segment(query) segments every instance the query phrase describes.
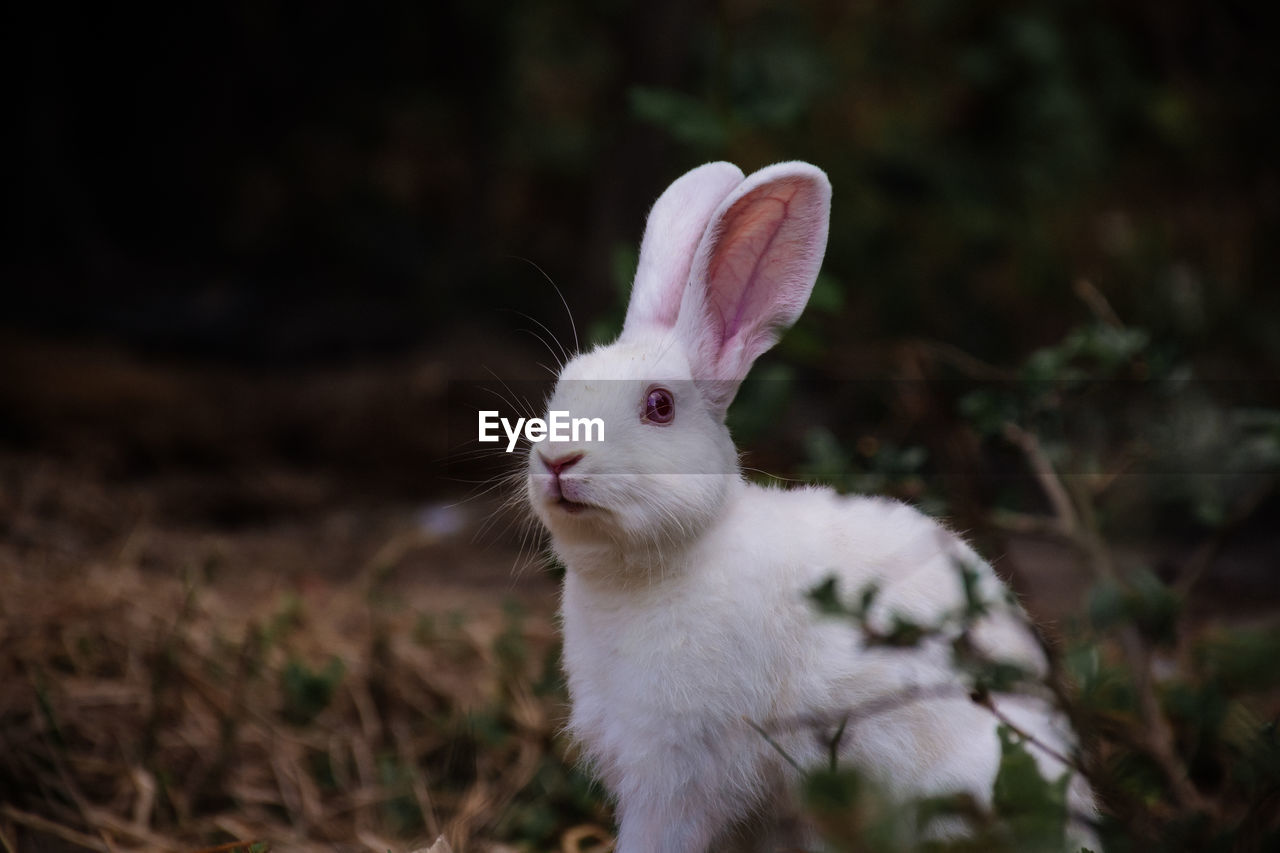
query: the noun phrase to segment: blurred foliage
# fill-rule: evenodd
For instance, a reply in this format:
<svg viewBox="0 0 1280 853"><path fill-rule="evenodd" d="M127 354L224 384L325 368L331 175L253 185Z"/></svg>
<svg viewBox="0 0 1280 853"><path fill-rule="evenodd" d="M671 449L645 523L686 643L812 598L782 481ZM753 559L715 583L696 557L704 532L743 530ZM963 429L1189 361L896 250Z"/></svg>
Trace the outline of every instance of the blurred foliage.
<svg viewBox="0 0 1280 853"><path fill-rule="evenodd" d="M796 471L805 480L834 486L843 492L866 494L887 494L915 502L924 511L935 515L946 507L942 498L928 492L926 482L920 475L929 451L919 446L899 448L891 443L882 444L872 436L863 436L854 452L846 449L832 432L824 427L812 427L804 437L805 460Z"/></svg>
<svg viewBox="0 0 1280 853"><path fill-rule="evenodd" d="M1277 141L1276 122L1258 107L1277 67L1256 48L1235 52L1243 86L1258 97L1217 97L1229 69L1207 60L1205 39L1250 41L1241 28L1259 23L1237 3L1213 13L1142 5L1125 9L1081 0L960 5L921 0L904 3L723 6L685 86L665 89L639 83L629 89L632 116L661 129L696 160L724 157L753 168L772 159L807 158L828 170L837 189L826 271L849 288L830 321L808 312L797 334L840 329L809 357L830 359L830 349L861 335L921 334L945 339L985 358L1007 358L1061 332L1074 312L1069 285L1082 274L1100 281L1125 316L1161 335L1173 327L1233 353L1265 351L1265 363L1274 368L1275 300L1255 291L1268 308L1257 319L1239 316L1266 253L1247 248L1275 214L1256 178L1274 173L1265 159L1233 159L1238 149L1261 155L1254 143L1222 150L1225 139L1253 133ZM1229 236L1195 216L1196 198L1207 192L1234 210L1240 230Z"/></svg>
<svg viewBox="0 0 1280 853"><path fill-rule="evenodd" d="M853 767L816 768L808 774L805 790L807 806L834 850L1070 850L1063 833L1069 816L1091 825L1107 850L1270 850L1280 841L1280 821L1273 806L1280 794L1280 752L1273 658L1277 650L1277 630L1221 626L1201 634L1185 619L1179 595L1148 574L1123 579L1123 594L1101 584L1089 612L1090 624L1070 628L1068 645L1054 662L1057 672L1041 685L1018 667L975 654L965 635L988 605L969 606L930 625L873 612L876 588L865 589L846 602L832 579L814 589L811 596L820 613L848 618L867 644L910 649L930 637L950 640L958 670L967 674L974 701L987 707L992 694L1025 691L1042 696L1047 685L1082 738L1069 758L1099 796L1100 815L1067 815L1065 793L1070 773L1046 780L1027 750L1040 748L1004 722L998 728L1003 759L987 806L965 797L919 798L904 812ZM920 844L919 832L939 817L957 820L967 828L964 838ZM1157 661L1156 652L1185 642L1192 654L1177 661ZM1136 629L1137 654L1121 653ZM916 828L903 826L903 813L916 815Z"/></svg>
<svg viewBox="0 0 1280 853"><path fill-rule="evenodd" d="M284 700L283 717L293 725L307 725L330 704L344 672L342 661L336 657L330 659L322 670L313 670L304 663L296 660L289 660L281 674L281 684Z"/></svg>
<svg viewBox="0 0 1280 853"><path fill-rule="evenodd" d="M1002 717L997 729L1002 757L987 805L968 794L919 797L905 806L887 797L878 784L853 767L836 765L810 771L805 782L805 800L833 850L958 850L1061 851L1069 847L1066 834L1069 818L1091 822L1089 816L1068 814L1066 791L1072 770L1051 781L1044 778L1028 749L1039 749ZM978 570L960 563L955 566L965 593L964 605L926 625L877 606L879 588L869 584L846 601L832 577L809 592L819 613L846 619L859 634L863 645L911 650L928 640L948 642L957 671L964 674L963 686L977 703L990 708L992 694L1035 690L1038 686L1024 667L979 653L970 635L976 623L993 608L1010 603L985 601L978 593ZM893 695L882 705L861 712L893 714ZM946 840L920 840L933 838L941 827ZM900 701L910 701L908 693Z"/></svg>
<svg viewBox="0 0 1280 853"><path fill-rule="evenodd" d="M1206 629L1188 614L1188 601L1222 541L1275 490L1274 409L1237 409L1188 382L1188 367L1155 344L1146 331L1097 322L1068 332L1061 343L1034 351L1013 380L956 396L955 403L977 434L1018 445L1042 490L1055 492L1042 528L1074 546L1092 583L1083 612L1065 627L1061 648L1050 646L1052 672L1042 685L1022 668L979 654L966 635L993 603L978 600L974 571L958 564L965 604L927 624L878 610L878 586L842 592L832 577L809 593L817 612L847 620L866 645L908 649L928 640L946 640L976 702L986 705L993 693L1050 691L1081 738L1072 760L1098 795L1102 821L1095 827L1107 850L1264 850L1280 844L1280 742L1274 659L1280 643L1274 612L1259 625L1216 622ZM1186 447L1149 441L1150 433L1105 432L1087 442L1063 427L1070 415L1087 424L1151 424L1151 405L1167 406L1163 420L1209 418L1216 446L1249 446L1242 469L1220 456L1213 477L1191 466L1165 469L1163 502L1180 506L1183 519L1196 519L1211 548L1196 550L1172 583L1141 565L1123 566L1113 552L1114 502L1108 469L1082 471L1079 455L1155 459ZM923 820L944 816L961 820L970 837L926 849L1063 850L1065 779L1043 780L1015 733L1006 726L1000 732L1003 758L989 807L964 798L918 801L914 811ZM850 767L813 770L806 787L809 808L837 850L920 850L920 846L873 785ZM866 463L843 451L831 435L813 432L810 475L893 494L895 481L867 479ZM1211 516L1201 509L1208 495L1233 511Z"/></svg>
<svg viewBox="0 0 1280 853"><path fill-rule="evenodd" d="M1270 107L1280 63L1261 35L1275 28L1276 11L1265 3L1106 3L1099 0L841 2L585 3L513 0L495 6L394 4L374 10L323 1L300 18L282 3L111 15L86 7L82 18L55 15L37 4L18 9L24 87L17 111L16 252L5 260L10 272L42 284L11 295L10 322L106 332L155 346L262 358L350 352L432 342L461 321L511 331L517 322L493 307L517 308L570 337L556 293L521 258L532 258L564 289L584 328L612 315L618 246L637 246L647 206L672 177L705 159L727 158L750 170L781 159L808 159L830 172L836 195L826 275L842 292L822 286L797 332L796 357L815 364L858 342L912 335L945 340L989 360L1015 359L1080 320L1069 284L1086 275L1112 297L1120 314L1160 338L1174 330L1245 373L1268 376L1280 362L1276 242L1280 122Z"/></svg>

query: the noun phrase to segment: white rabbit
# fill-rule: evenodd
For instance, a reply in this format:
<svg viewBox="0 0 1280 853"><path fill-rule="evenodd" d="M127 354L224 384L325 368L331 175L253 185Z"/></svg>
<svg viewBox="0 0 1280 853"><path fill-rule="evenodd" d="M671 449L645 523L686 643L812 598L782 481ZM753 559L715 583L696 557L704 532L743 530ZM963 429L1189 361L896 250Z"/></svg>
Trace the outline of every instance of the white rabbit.
<svg viewBox="0 0 1280 853"><path fill-rule="evenodd" d="M969 699L943 640L904 649L867 646L848 622L820 618L805 593L833 574L848 597L871 582L881 589L872 617L885 621L893 612L928 624L965 603L957 560L976 569L985 598L1006 602L1003 584L963 541L914 509L888 499L840 496L823 488L765 488L745 481L723 417L749 367L801 313L812 289L827 241L830 186L824 173L807 163L774 164L747 177L731 163L707 163L675 181L650 211L623 332L615 343L578 356L564 366L548 408L603 421L605 441L538 442L528 453L527 495L567 570L562 605L565 663L572 701L570 729L619 806L618 853L699 853L745 842L752 849L773 849L767 821L784 812L797 773L758 728L802 766L825 762L833 730L850 710L888 702L880 713L855 714L840 743L840 754L900 797L965 792L989 804L999 761L996 716ZM973 636L993 656L1043 672L1043 655L1014 604L983 618ZM1069 753L1072 736L1047 703L1037 699L1000 697L1000 712L1044 744ZM1028 747L1051 779L1067 768L1034 745ZM1073 809L1092 808L1083 781L1070 789Z"/></svg>

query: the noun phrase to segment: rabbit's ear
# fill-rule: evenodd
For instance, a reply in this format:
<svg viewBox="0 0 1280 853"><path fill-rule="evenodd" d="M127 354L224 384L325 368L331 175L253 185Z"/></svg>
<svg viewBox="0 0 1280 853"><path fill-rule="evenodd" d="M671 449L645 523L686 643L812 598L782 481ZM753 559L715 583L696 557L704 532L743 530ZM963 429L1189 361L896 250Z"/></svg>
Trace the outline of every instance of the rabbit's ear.
<svg viewBox="0 0 1280 853"><path fill-rule="evenodd" d="M685 342L696 379L703 380L710 402L724 412L755 359L775 343L779 335L799 317L808 299L820 267L827 242L831 188L825 173L808 163L792 162L773 165L751 175L724 198L712 217L692 262L689 285L680 308L678 331Z"/></svg>
<svg viewBox="0 0 1280 853"><path fill-rule="evenodd" d="M624 326L624 333L648 326L670 329L674 326L689 277L694 254L713 214L724 199L745 178L739 168L727 162L714 162L695 168L679 178L660 196L649 213Z"/></svg>

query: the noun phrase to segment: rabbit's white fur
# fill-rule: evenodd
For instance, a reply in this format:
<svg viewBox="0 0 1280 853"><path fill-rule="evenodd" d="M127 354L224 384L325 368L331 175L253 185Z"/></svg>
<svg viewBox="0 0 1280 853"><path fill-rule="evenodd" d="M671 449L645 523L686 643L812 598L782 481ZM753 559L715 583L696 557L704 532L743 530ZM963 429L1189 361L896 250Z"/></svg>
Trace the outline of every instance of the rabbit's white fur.
<svg viewBox="0 0 1280 853"><path fill-rule="evenodd" d="M1043 653L993 572L960 538L906 505L879 498L846 498L820 488L775 489L744 481L723 414L751 363L803 309L825 248L830 190L824 173L805 163L778 164L746 177L729 163L696 168L672 185L650 213L624 332L617 342L578 357L565 366L548 408L604 420L605 442L536 445L529 453L528 495L567 570L563 595L564 656L572 700L571 730L619 805L619 853L691 853L724 849L733 830L755 814L782 812L795 772L756 727L770 731L778 746L805 767L827 760L830 739L842 718L852 713L839 753L900 797L963 792L989 803L999 760L996 716L970 701L942 639L906 649L865 647L848 622L819 618L805 593L832 575L847 596L872 582L881 588L872 619L886 621L894 613L928 624L964 605L957 562L977 570L983 598L1001 603L975 628L975 642L992 656L1043 672ZM1048 704L1029 697L1000 697L999 708L1011 721L1060 752L1070 751L1071 736ZM667 425L645 420L645 399L655 385L673 392L676 417ZM1043 771L1054 779L1067 769L1032 745ZM1077 780L1071 790L1074 809L1089 810L1088 790ZM746 841L767 849L764 835Z"/></svg>

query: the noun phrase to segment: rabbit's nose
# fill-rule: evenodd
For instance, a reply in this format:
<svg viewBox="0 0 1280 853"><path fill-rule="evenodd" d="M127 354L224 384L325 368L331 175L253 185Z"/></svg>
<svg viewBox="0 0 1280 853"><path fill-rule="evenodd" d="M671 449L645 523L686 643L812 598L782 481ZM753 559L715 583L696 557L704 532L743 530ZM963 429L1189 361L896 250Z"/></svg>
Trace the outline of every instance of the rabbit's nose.
<svg viewBox="0 0 1280 853"><path fill-rule="evenodd" d="M558 457L554 459L548 459L539 452L539 457L544 465L552 475L558 479L562 472L575 464L585 456L582 452L575 452Z"/></svg>

